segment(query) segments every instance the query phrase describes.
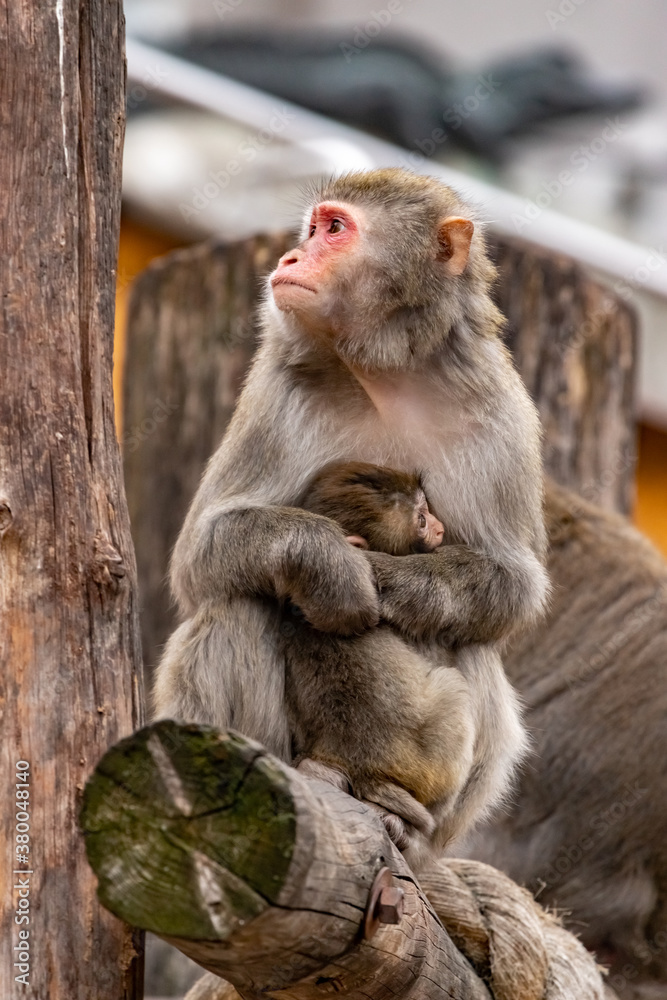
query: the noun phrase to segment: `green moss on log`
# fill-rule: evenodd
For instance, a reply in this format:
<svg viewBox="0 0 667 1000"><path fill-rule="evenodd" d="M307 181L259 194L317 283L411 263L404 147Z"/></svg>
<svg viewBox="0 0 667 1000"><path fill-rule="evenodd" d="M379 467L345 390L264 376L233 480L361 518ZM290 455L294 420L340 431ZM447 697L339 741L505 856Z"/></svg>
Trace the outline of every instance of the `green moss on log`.
<svg viewBox="0 0 667 1000"><path fill-rule="evenodd" d="M287 778L260 746L235 734L222 734L208 727L183 726L166 720L143 729L106 752L86 786L80 821L85 837L88 859L99 880L98 895L103 904L122 919L164 935L202 940L223 940L236 928L259 914L276 899L285 879L293 851L296 826L294 806Z"/></svg>

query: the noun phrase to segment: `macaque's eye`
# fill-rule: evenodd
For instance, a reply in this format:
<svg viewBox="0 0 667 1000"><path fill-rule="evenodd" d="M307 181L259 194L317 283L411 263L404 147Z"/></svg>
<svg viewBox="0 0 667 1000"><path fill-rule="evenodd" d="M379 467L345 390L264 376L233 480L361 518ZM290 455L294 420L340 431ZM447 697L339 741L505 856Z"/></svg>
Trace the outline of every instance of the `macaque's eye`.
<svg viewBox="0 0 667 1000"><path fill-rule="evenodd" d="M309 238L310 238L314 235L316 231L316 227L315 224L311 223L309 230Z"/></svg>
<svg viewBox="0 0 667 1000"><path fill-rule="evenodd" d="M336 234L344 230L345 227L341 220L334 218L331 222L328 232L332 234Z"/></svg>
<svg viewBox="0 0 667 1000"><path fill-rule="evenodd" d="M418 525L420 529L422 529L426 528L426 519L424 514L420 513L418 516Z"/></svg>

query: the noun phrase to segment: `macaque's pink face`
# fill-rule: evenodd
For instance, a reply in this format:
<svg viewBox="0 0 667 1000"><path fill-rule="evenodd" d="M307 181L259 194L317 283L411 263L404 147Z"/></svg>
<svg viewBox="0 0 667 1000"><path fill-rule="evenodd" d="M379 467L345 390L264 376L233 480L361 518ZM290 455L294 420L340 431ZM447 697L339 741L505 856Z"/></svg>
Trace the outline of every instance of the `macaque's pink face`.
<svg viewBox="0 0 667 1000"><path fill-rule="evenodd" d="M415 529L417 540L417 547L423 552L431 552L441 545L444 537L444 526L429 510L425 496L421 493L415 511Z"/></svg>
<svg viewBox="0 0 667 1000"><path fill-rule="evenodd" d="M308 325L322 325L329 311L337 280L344 266L348 269L359 251L359 245L367 222L360 208L343 203L325 202L315 206L312 212L306 237L297 247L283 255L270 279L274 302L281 311L294 313Z"/></svg>

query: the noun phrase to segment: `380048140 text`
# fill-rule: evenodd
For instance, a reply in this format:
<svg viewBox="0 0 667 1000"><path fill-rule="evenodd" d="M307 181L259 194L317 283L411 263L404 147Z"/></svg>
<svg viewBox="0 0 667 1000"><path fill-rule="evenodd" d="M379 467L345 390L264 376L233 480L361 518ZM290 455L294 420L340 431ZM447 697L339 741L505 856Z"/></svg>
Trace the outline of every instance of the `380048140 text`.
<svg viewBox="0 0 667 1000"><path fill-rule="evenodd" d="M15 862L13 888L15 895L15 909L14 922L18 927L17 938L13 945L14 967L16 971L15 980L25 985L29 985L30 967L30 904L31 876L33 872L30 866L30 763L20 759L16 764L15 785Z"/></svg>

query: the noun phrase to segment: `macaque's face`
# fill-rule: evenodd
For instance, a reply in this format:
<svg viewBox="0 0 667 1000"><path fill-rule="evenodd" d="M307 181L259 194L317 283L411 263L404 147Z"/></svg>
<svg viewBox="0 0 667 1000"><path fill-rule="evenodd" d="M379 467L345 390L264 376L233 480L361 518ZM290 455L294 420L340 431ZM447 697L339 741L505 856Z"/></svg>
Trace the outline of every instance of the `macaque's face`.
<svg viewBox="0 0 667 1000"><path fill-rule="evenodd" d="M370 548L396 555L432 552L442 544L444 533L444 526L430 511L424 494L420 491L413 496L401 495L398 508L394 501L380 509L368 538L356 534L347 536L348 542L354 546L366 550Z"/></svg>
<svg viewBox="0 0 667 1000"><path fill-rule="evenodd" d="M335 202L322 202L313 208L305 237L298 246L284 254L270 278L270 283L275 304L282 312L293 312L306 326L324 328L328 326L327 318L335 307L337 290L342 274L350 273L359 255L367 223L364 212L357 206Z"/></svg>
<svg viewBox="0 0 667 1000"><path fill-rule="evenodd" d="M422 493L418 495L413 515L413 528L416 541L413 551L430 552L434 550L443 543L444 529L443 525L430 511L425 497Z"/></svg>
<svg viewBox="0 0 667 1000"><path fill-rule="evenodd" d="M428 359L443 342L453 322L453 308L460 299L455 282L467 267L474 226L469 219L447 213L453 197L441 186L391 175L374 185L361 182L355 187L354 175L334 181L304 221L299 244L282 257L270 279L272 306L293 320L292 329L332 346L340 359L354 371L376 373L404 370ZM346 190L355 192L349 199Z"/></svg>

